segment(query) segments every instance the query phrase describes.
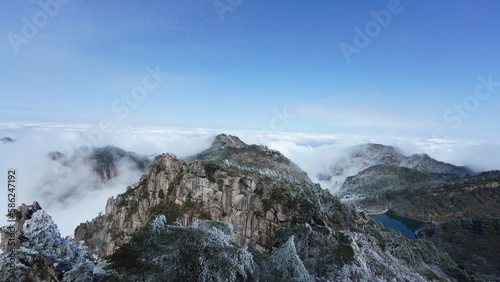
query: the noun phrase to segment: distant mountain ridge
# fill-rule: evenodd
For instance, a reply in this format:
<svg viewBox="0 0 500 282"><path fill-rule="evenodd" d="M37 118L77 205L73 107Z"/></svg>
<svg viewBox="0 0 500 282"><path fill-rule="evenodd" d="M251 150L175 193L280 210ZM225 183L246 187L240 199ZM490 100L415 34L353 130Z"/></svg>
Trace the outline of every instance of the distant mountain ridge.
<svg viewBox="0 0 500 282"><path fill-rule="evenodd" d="M350 172L356 172L352 168L359 162L357 169L365 168L346 178L337 195L345 202L353 203L361 210L374 214L383 213L390 210L400 215L428 222L419 233L421 237L428 239L435 243L439 250L450 254L453 259L480 281L497 281L499 276L500 256L493 250L499 248L500 230L497 226L500 221L500 171L484 172L477 174L465 167L460 167L434 160L427 155L413 155L406 157L392 147L371 144L359 147L348 161L333 167L337 172L346 173L342 169L346 168Z"/></svg>
<svg viewBox="0 0 500 282"><path fill-rule="evenodd" d="M5 137L1 139L0 138L0 142L3 143L13 143L16 141L10 137Z"/></svg>
<svg viewBox="0 0 500 282"><path fill-rule="evenodd" d="M151 161L148 156L142 156L136 153L124 150L117 147L108 145L108 146L93 148L90 154L82 159L80 156L74 155L70 157L58 151L48 153L50 159L57 161L66 166L74 166L76 162L81 161L90 165L95 175L99 178L101 182L106 182L118 176L118 164L123 161L127 161L131 163L136 170L144 172Z"/></svg>
<svg viewBox="0 0 500 282"><path fill-rule="evenodd" d="M414 169L422 172L437 173L445 173L461 175L471 174L475 173L470 169L465 167L461 167L435 160L426 154L414 154L406 157L401 151L392 146L369 143L352 147L348 158L331 166L330 174L325 174L321 175L321 179L327 179L336 176L348 174L347 176L351 176L356 174L361 171L373 166L379 165L403 167Z"/></svg>

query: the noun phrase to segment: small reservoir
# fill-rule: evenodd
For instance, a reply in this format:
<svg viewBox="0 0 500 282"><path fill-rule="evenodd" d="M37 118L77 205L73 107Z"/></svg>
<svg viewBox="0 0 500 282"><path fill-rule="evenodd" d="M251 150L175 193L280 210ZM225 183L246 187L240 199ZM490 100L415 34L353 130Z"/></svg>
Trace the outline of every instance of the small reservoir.
<svg viewBox="0 0 500 282"><path fill-rule="evenodd" d="M425 222L405 217L400 216L391 211L389 211L383 214L370 216L373 220L381 222L384 226L392 229L399 230L402 234L410 239L416 239L415 235L415 231L419 229L425 225Z"/></svg>

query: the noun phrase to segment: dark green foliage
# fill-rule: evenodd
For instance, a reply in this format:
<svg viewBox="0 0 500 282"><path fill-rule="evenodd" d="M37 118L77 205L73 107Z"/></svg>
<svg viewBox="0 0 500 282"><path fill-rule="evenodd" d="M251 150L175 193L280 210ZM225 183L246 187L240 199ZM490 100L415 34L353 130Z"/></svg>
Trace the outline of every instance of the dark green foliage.
<svg viewBox="0 0 500 282"><path fill-rule="evenodd" d="M163 199L165 198L165 194L163 190L161 188L158 193L158 198Z"/></svg>
<svg viewBox="0 0 500 282"><path fill-rule="evenodd" d="M267 213L268 209L269 211L272 205L272 200L268 199L262 199L263 207L265 213L266 211Z"/></svg>
<svg viewBox="0 0 500 282"><path fill-rule="evenodd" d="M134 234L130 242L122 246L108 258L110 264L108 268L117 271L108 277L108 281L143 281L146 277L155 281L254 281L255 264L250 253L243 248L229 244L231 237L231 228L227 223L206 221L199 225L189 227L175 226L169 226L161 224L148 225Z"/></svg>
<svg viewBox="0 0 500 282"><path fill-rule="evenodd" d="M116 204L117 208L121 208L127 205L127 201L125 197L126 196L126 192L125 194L119 195L117 196L116 200Z"/></svg>
<svg viewBox="0 0 500 282"><path fill-rule="evenodd" d="M175 187L178 187L176 186L180 185L181 181L184 176L185 175L181 172L179 172L169 184L167 193L168 195L172 195L174 191Z"/></svg>
<svg viewBox="0 0 500 282"><path fill-rule="evenodd" d="M254 211L253 210L253 215L257 217L262 217L263 216L263 212L258 210Z"/></svg>
<svg viewBox="0 0 500 282"><path fill-rule="evenodd" d="M13 209L9 212L8 212L6 216L10 219L11 218L13 218L17 220L17 221L21 219L22 215L21 211L20 211L16 209Z"/></svg>
<svg viewBox="0 0 500 282"><path fill-rule="evenodd" d="M189 200L181 205L172 202L172 203L167 200L163 200L157 205L153 207L150 211L150 219L154 219L157 215L165 215L168 224L172 224L184 215L187 214L194 217L207 220L212 218L202 203L191 201Z"/></svg>
<svg viewBox="0 0 500 282"><path fill-rule="evenodd" d="M429 175L425 173L413 169L402 167L400 171L400 177L401 177L405 179L411 183L415 183L427 180L428 178L429 180Z"/></svg>
<svg viewBox="0 0 500 282"><path fill-rule="evenodd" d="M118 233L113 233L116 231L112 230L108 230L108 233L110 233L113 240L122 239L124 238L126 234L122 231L121 231Z"/></svg>
<svg viewBox="0 0 500 282"><path fill-rule="evenodd" d="M280 185L280 186L272 188L270 196L272 200L279 202L283 201L286 197L286 193L287 193L289 189L283 184Z"/></svg>
<svg viewBox="0 0 500 282"><path fill-rule="evenodd" d="M369 206L373 205L388 206L399 214L427 221L434 220L440 221L455 217L480 217L489 214L500 214L500 187L498 184L500 181L500 172L493 171L450 181L444 184L423 188L410 187L397 190L389 190L376 193L361 202L364 205Z"/></svg>
<svg viewBox="0 0 500 282"><path fill-rule="evenodd" d="M452 259L461 265L471 273L475 273L476 277L483 277L488 280L487 275L500 275L500 254L498 251L500 248L500 216L485 216L478 218L469 218L451 219L441 224L428 224L418 232L420 236L429 240L436 244L437 248L448 253Z"/></svg>
<svg viewBox="0 0 500 282"><path fill-rule="evenodd" d="M260 186L256 188L254 192L255 193L260 196L262 196L264 192L264 191L263 187Z"/></svg>
<svg viewBox="0 0 500 282"><path fill-rule="evenodd" d="M144 255L140 250L144 250L148 247L149 234L142 230L133 234L131 242L123 245L111 255L107 258L110 263L110 268L117 270L119 269L127 273L145 272L151 269L151 266L145 263L143 259Z"/></svg>
<svg viewBox="0 0 500 282"><path fill-rule="evenodd" d="M221 191L223 190L224 183L223 179L218 179L217 182L217 184L220 192Z"/></svg>
<svg viewBox="0 0 500 282"><path fill-rule="evenodd" d="M330 235L331 232L330 231L327 227L323 226L315 225L313 225L312 228L315 232L322 233L320 234Z"/></svg>
<svg viewBox="0 0 500 282"><path fill-rule="evenodd" d="M137 200L133 200L128 203L128 208L129 214L137 213L138 209L139 204Z"/></svg>
<svg viewBox="0 0 500 282"><path fill-rule="evenodd" d="M206 173L209 181L215 183L216 181L214 177L215 172L221 170L222 170L222 166L217 162L209 161L211 162L204 162L204 164L203 166Z"/></svg>
<svg viewBox="0 0 500 282"><path fill-rule="evenodd" d="M180 205L179 205L175 203L171 203L167 200L163 200L157 205L153 207L150 211L150 220L154 219L157 215L165 215L168 224L171 224L178 220L183 214L183 212Z"/></svg>
<svg viewBox="0 0 500 282"><path fill-rule="evenodd" d="M325 250L321 253L318 260L318 264L320 273L324 270L327 270L329 265L334 265L338 267L341 267L347 264L353 263L354 259L354 250L350 244L338 244L333 248ZM321 273L324 275L325 273Z"/></svg>
<svg viewBox="0 0 500 282"><path fill-rule="evenodd" d="M141 189L140 196L139 194L139 199L144 200L144 199L148 199L149 195L149 190L148 192L147 187L143 187L145 188Z"/></svg>

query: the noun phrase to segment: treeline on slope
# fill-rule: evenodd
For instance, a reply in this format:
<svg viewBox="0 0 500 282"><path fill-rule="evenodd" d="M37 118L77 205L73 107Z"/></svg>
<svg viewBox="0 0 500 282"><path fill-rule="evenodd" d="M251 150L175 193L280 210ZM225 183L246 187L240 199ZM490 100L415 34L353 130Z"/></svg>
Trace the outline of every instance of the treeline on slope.
<svg viewBox="0 0 500 282"><path fill-rule="evenodd" d="M363 205L385 205L400 215L415 218L426 221L443 221L450 218L473 217L480 217L486 215L500 215L500 171L490 171L473 176L469 176L453 180L440 185L422 188L408 187L397 190L392 190L382 191L365 199L360 203Z"/></svg>
<svg viewBox="0 0 500 282"><path fill-rule="evenodd" d="M488 215L477 218L469 218L451 219L441 224L430 223L425 226L418 233L420 237L428 240L434 243L439 250L447 252L455 262L479 279L492 280L500 276L500 245L500 216L490 216Z"/></svg>
<svg viewBox="0 0 500 282"><path fill-rule="evenodd" d="M382 165L376 165L360 172L356 175L347 178L340 192L340 195L353 194L361 194L369 196L379 195L381 192L437 186L455 180L460 179L460 176L456 174L423 172L418 170L405 167Z"/></svg>

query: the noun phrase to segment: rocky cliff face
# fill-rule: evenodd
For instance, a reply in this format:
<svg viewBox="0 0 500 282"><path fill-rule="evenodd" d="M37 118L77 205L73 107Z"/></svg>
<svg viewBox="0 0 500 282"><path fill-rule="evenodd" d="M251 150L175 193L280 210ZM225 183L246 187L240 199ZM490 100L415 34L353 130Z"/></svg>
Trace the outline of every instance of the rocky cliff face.
<svg viewBox="0 0 500 282"><path fill-rule="evenodd" d="M170 224L177 220L184 225L189 225L196 219L208 219L229 222L234 226L234 240L244 245L255 246L263 250L270 250L272 243L272 239L276 231L299 222L307 222L314 224L348 225L359 216L354 209L347 209L345 214L336 218L329 214L341 203L327 192L318 187L308 183L290 179L275 180L267 175L231 170L210 162L195 161L185 162L165 153L156 158L151 165L149 171L138 184L125 193L108 200L106 207L106 214L91 221L80 225L75 232L75 239L87 241L91 251L101 255L109 255L121 244L128 241L130 234L160 214L166 215Z"/></svg>
<svg viewBox="0 0 500 282"><path fill-rule="evenodd" d="M265 250L270 249L272 237L277 229L289 227L294 222L307 220L303 217L310 211L303 211L305 205L316 205L312 202L300 203L300 196L308 191L321 191L317 193L332 199L332 203L337 202L334 198L320 188L313 185L305 173L278 152L270 150L264 147L247 145L236 137L221 135L216 138L212 147L191 159L204 159L189 162L176 159L173 155L166 154L156 157L149 169L148 173L132 189L116 198L109 199L106 208L106 214L78 227L75 232L75 238L86 240L91 250L101 255L109 255L121 244L127 241L134 230L143 226L158 214L166 214L169 222L178 221L185 225L190 225L196 218L218 220L234 224L235 240L245 245L255 246ZM332 220L325 218L321 221Z"/></svg>

